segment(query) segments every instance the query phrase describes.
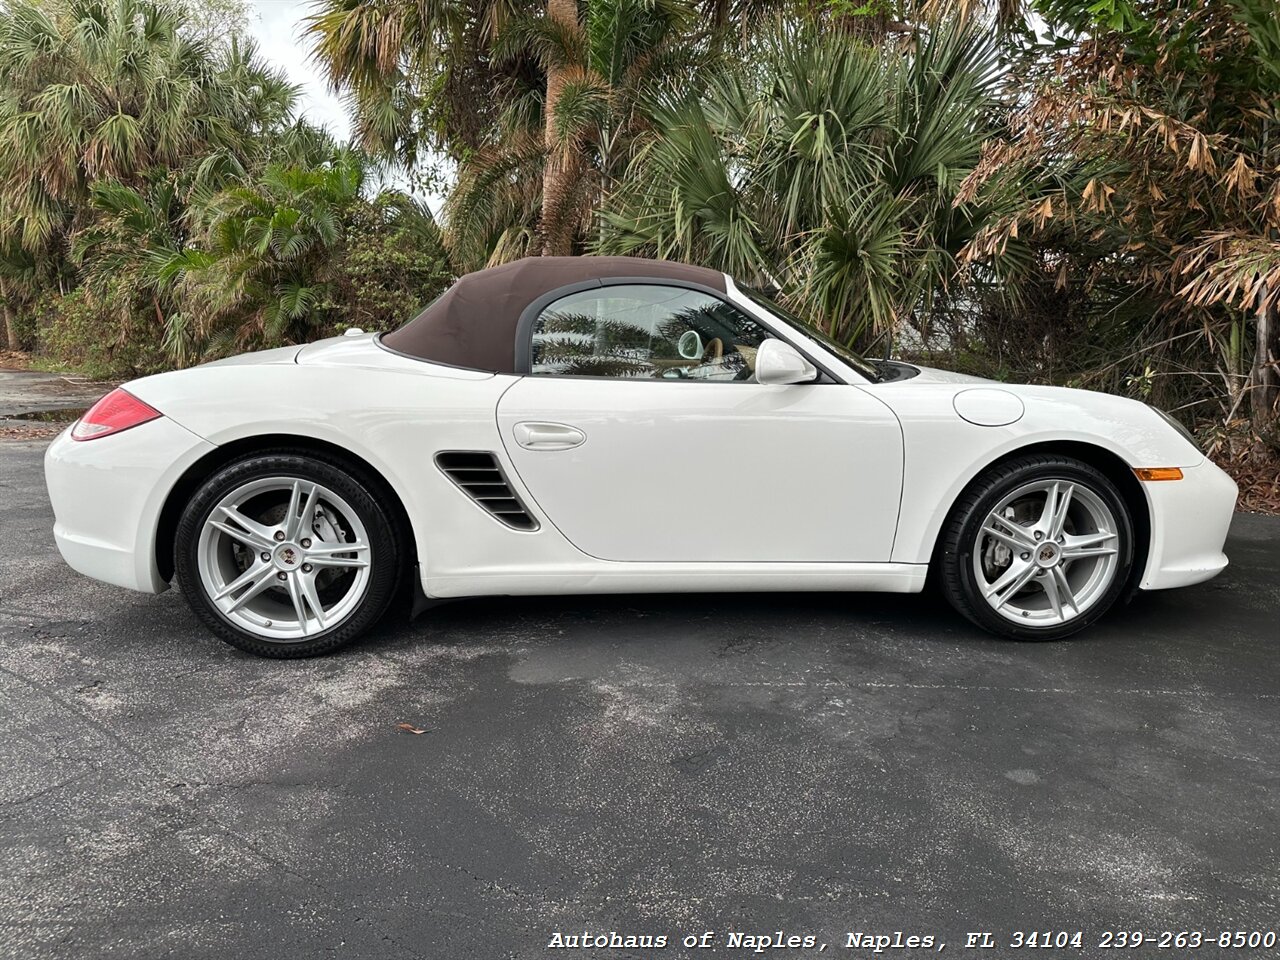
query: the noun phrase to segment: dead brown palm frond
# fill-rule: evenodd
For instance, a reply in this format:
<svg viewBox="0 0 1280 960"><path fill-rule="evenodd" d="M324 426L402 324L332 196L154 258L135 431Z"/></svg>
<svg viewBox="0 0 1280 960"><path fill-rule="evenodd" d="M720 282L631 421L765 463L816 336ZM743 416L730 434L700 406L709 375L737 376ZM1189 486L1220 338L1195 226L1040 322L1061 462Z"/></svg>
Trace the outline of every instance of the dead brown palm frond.
<svg viewBox="0 0 1280 960"><path fill-rule="evenodd" d="M1174 263L1173 272L1183 284L1177 294L1196 307L1224 305L1244 311L1276 310L1280 305L1280 242L1237 230L1206 234L1180 252Z"/></svg>
<svg viewBox="0 0 1280 960"><path fill-rule="evenodd" d="M914 12L917 17L927 22L933 22L953 17L963 21L976 20L991 22L1000 27L1009 27L1023 24L1029 4L1024 0L918 0L917 8Z"/></svg>
<svg viewBox="0 0 1280 960"><path fill-rule="evenodd" d="M1038 245L1075 244L1087 250L1098 289L1135 290L1152 302L1154 324L1136 333L1144 366L1143 385L1181 378L1192 406L1204 398L1217 403L1228 421L1248 405L1256 426L1272 422L1280 372L1273 370L1278 345L1276 315L1280 294L1280 244L1273 230L1280 225L1280 74L1279 45L1269 54L1237 14L1246 7L1271 8L1270 20L1260 13L1259 30L1275 19L1271 0L1152 0L1142 7L1142 25L1119 30L1095 21L1079 6L1053 0L1040 8L1061 13L1076 37L1064 56L1030 64L1004 134L984 149L983 161L963 187L965 200L989 206L994 214L961 255L972 270L995 269L1020 240ZM1203 350L1201 362L1180 363L1165 354L1175 341L1183 351ZM1199 373L1217 365L1221 391ZM1186 342L1172 339L1189 328L1202 335ZM1059 283L1073 282L1061 260Z"/></svg>

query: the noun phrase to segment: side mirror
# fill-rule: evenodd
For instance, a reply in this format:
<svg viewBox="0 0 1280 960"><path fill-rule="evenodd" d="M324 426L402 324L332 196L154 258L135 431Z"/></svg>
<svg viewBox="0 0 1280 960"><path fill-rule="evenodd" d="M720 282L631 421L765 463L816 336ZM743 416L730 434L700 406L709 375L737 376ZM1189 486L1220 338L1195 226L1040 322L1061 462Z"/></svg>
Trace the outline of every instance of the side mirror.
<svg viewBox="0 0 1280 960"><path fill-rule="evenodd" d="M758 383L779 385L811 382L819 376L819 370L803 356L798 350L786 342L776 339L766 339L758 348L755 360L755 378Z"/></svg>

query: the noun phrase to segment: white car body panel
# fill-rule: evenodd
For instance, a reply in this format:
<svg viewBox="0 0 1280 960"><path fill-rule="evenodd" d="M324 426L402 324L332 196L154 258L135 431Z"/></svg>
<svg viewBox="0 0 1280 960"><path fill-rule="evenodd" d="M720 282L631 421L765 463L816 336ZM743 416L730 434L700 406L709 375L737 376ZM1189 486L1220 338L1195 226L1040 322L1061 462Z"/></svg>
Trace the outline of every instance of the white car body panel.
<svg viewBox="0 0 1280 960"><path fill-rule="evenodd" d="M502 450L494 416L498 398L518 378L489 375L459 377L455 369L397 357L365 339L362 354L343 340L324 346L335 350L340 363L291 363L278 367L263 365L198 368L179 374L164 374L129 385L135 395L217 446L260 435L300 436L330 443L358 456L376 470L401 499L412 525L423 579L486 569L501 557L500 570L549 562L573 563L583 556L546 523L537 538L502 526L470 500L434 464L436 451L455 449ZM276 399L269 405L257 401L266 392Z"/></svg>
<svg viewBox="0 0 1280 960"><path fill-rule="evenodd" d="M104 439L112 441L108 456L92 442L73 442L68 427L49 447L45 461L46 481L56 517L54 532L58 548L69 565L86 576L119 586L152 593L164 592L170 584L160 575L155 559L155 541L159 516L168 493L191 466L217 447L169 419L161 418Z"/></svg>
<svg viewBox="0 0 1280 960"><path fill-rule="evenodd" d="M363 335L274 350L135 381L126 388L164 416L121 433L79 443L64 432L50 447L45 464L60 550L72 567L97 579L151 593L166 589L156 558L160 510L185 471L222 446L265 436L294 437L331 444L363 459L399 497L412 527L423 587L428 597L698 590L919 590L946 514L967 484L995 460L1036 443L1081 442L1107 450L1129 467L1179 466L1182 481L1143 484L1153 534L1140 586L1154 590L1208 579L1227 564L1221 550L1235 501L1235 484L1142 403L1085 391L1008 385L926 369L910 379L872 384L815 340L781 324L727 283L728 295L842 383L770 385L525 377L444 366L396 354ZM492 451L540 528L533 532L508 528L467 497L433 462L437 451ZM998 427L968 422L955 409L958 393L991 388L1018 398L1022 415ZM528 450L517 443L517 425L531 423L571 426L586 437L557 449ZM960 403L976 420L1008 420L1015 405L979 396Z"/></svg>
<svg viewBox="0 0 1280 960"><path fill-rule="evenodd" d="M693 562L659 563L632 562L616 563L588 558L575 563L541 563L535 568L505 564L475 568L464 573L424 576L424 587L431 598L455 598L488 595L563 595L601 593L733 592L829 592L862 591L913 593L922 590L927 573L927 566L889 563L699 563Z"/></svg>
<svg viewBox="0 0 1280 960"><path fill-rule="evenodd" d="M1149 561L1139 586L1147 590L1176 588L1206 581L1221 572L1229 563L1222 546L1233 515L1238 490L1234 481L1213 463L1205 459L1200 465L1183 469L1184 480L1143 484L1153 518Z"/></svg>
<svg viewBox="0 0 1280 960"><path fill-rule="evenodd" d="M567 539L591 557L617 561L781 561L884 562L890 559L902 482L902 434L897 418L882 402L843 384L816 384L802 388L743 383L627 381L586 378L523 377L503 395L497 411L504 449L536 503ZM571 448L527 446L516 439L517 424L544 420L577 428L587 439Z"/></svg>
<svg viewBox="0 0 1280 960"><path fill-rule="evenodd" d="M1174 485L1209 496L1222 492L1217 486L1200 489L1217 468L1149 408L1139 402L1106 394L1046 386L1012 386L1026 410L1015 422L996 428L969 423L953 411L954 394L973 389L972 382L931 377L932 371L924 371L915 379L863 386L882 400L899 416L906 436L903 503L892 560L904 563L927 563L947 514L965 487L992 462L1018 450L1040 443L1079 442L1108 450L1130 467L1174 466L1186 469L1204 465L1208 468L1181 481L1141 484L1150 502L1155 488ZM1163 541L1153 542L1140 586L1149 589L1175 585L1161 574L1166 566L1180 567L1186 558L1164 556ZM1220 511L1209 511L1204 530L1189 535L1192 540L1217 538L1217 556L1229 522L1230 508L1223 523ZM1197 528L1201 518L1180 516L1175 522Z"/></svg>

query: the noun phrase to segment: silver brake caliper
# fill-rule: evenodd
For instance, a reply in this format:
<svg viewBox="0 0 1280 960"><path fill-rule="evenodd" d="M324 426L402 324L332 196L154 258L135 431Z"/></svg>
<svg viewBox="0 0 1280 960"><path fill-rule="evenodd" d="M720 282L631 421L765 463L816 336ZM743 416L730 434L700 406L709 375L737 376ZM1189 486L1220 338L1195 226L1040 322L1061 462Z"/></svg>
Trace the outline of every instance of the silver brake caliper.
<svg viewBox="0 0 1280 960"><path fill-rule="evenodd" d="M998 571L1001 571L1008 567L1012 560L1012 551L1008 546L992 537L987 537L983 558L983 565L990 577L996 576ZM1011 523L1016 522L1014 509L1011 505L1004 512L1005 518Z"/></svg>
<svg viewBox="0 0 1280 960"><path fill-rule="evenodd" d="M342 542L346 539L342 533L337 516L327 507L322 504L317 506L312 522L312 530L320 541L328 543ZM319 571L316 580L317 589L323 589L348 571L336 568Z"/></svg>
<svg viewBox="0 0 1280 960"><path fill-rule="evenodd" d="M324 542L338 542L342 540L342 536L338 531L338 521L336 517L327 507L320 505L316 510L313 518L312 527L313 532Z"/></svg>

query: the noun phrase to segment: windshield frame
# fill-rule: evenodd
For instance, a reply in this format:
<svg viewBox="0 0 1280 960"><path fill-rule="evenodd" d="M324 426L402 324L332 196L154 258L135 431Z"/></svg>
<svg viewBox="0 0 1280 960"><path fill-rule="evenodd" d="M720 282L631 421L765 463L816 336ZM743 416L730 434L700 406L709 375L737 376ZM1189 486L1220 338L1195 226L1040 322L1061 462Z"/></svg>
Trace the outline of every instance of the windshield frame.
<svg viewBox="0 0 1280 960"><path fill-rule="evenodd" d="M859 374L873 383L882 381L883 377L875 364L815 326L808 323L801 317L779 303L773 298L748 284L735 280L734 284L738 291L758 307L797 332L813 340Z"/></svg>

